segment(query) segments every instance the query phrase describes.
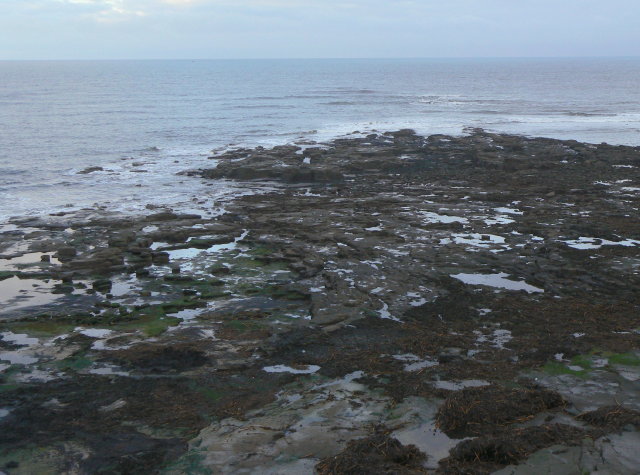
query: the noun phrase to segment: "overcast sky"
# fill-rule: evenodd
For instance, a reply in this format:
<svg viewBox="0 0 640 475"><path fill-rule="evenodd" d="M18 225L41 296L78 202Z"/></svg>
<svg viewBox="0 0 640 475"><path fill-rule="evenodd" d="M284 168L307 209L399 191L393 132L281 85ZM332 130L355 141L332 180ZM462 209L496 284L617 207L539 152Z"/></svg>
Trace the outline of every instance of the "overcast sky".
<svg viewBox="0 0 640 475"><path fill-rule="evenodd" d="M640 0L185 0L0 0L0 59L231 58L412 57L579 56L640 56Z"/></svg>

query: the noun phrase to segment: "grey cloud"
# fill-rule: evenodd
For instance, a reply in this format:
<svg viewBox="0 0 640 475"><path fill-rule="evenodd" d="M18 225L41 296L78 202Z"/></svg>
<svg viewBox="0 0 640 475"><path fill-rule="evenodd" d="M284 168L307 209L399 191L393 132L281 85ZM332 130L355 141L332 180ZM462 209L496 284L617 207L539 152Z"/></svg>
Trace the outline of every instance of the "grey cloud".
<svg viewBox="0 0 640 475"><path fill-rule="evenodd" d="M183 58L222 57L344 57L541 56L637 55L640 35L636 20L640 17L640 3L635 0L611 0L607 2L588 0L450 0L446 1L420 0L53 0L1 0L0 5L0 26L4 34L0 41L0 58L71 58L178 57Z"/></svg>

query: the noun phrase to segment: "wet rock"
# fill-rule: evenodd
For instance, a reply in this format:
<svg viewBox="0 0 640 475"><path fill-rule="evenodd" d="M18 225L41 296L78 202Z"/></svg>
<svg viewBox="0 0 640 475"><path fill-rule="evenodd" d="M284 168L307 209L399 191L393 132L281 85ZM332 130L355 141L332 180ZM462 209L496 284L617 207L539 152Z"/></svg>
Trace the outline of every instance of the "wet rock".
<svg viewBox="0 0 640 475"><path fill-rule="evenodd" d="M157 265L161 265L168 264L170 261L170 257L169 253L160 251L154 251L156 252L151 252L151 258L153 263Z"/></svg>
<svg viewBox="0 0 640 475"><path fill-rule="evenodd" d="M153 243L153 240L147 237L140 237L135 239L134 245L129 247L129 249L133 248L133 247L141 249L145 249L150 247Z"/></svg>
<svg viewBox="0 0 640 475"><path fill-rule="evenodd" d="M117 410L122 408L126 406L126 400L122 399L120 399L108 405L103 406L98 409L102 412L109 412Z"/></svg>
<svg viewBox="0 0 640 475"><path fill-rule="evenodd" d="M521 460L517 465L510 465L494 473L498 475L537 475L541 473L577 474L594 473L608 473L615 474L634 473L640 462L640 456L636 448L640 440L640 432L628 432L623 434L615 434L592 441L585 439L581 446L569 447L560 443L536 452L525 460Z"/></svg>
<svg viewBox="0 0 640 475"><path fill-rule="evenodd" d="M230 268L223 265L216 265L208 269L212 276L213 275L228 275L232 272Z"/></svg>
<svg viewBox="0 0 640 475"><path fill-rule="evenodd" d="M104 273L116 268L121 268L124 262L124 257L121 250L118 248L101 248L92 252L88 255L74 259L66 263L67 266L75 270L82 270L91 271L95 273Z"/></svg>
<svg viewBox="0 0 640 475"><path fill-rule="evenodd" d="M438 356L438 363L444 364L464 359L463 353L466 353L460 348L445 348Z"/></svg>
<svg viewBox="0 0 640 475"><path fill-rule="evenodd" d="M179 344L170 346L140 345L135 346L129 349L113 352L108 357L119 364L141 371L152 373L179 372L184 371L202 366L208 363L209 359L203 350L191 347L187 344Z"/></svg>
<svg viewBox="0 0 640 475"><path fill-rule="evenodd" d="M216 169L206 170L202 173L203 177L216 179L221 178L227 178L239 180L281 180L286 183L313 183L317 182L328 183L333 183L342 181L344 177L340 172L334 169L317 169L308 167L294 168L285 168L281 169L268 166L264 168L252 167L248 167L220 164Z"/></svg>
<svg viewBox="0 0 640 475"><path fill-rule="evenodd" d="M56 255L60 260L67 260L72 258L76 256L77 252L76 248L70 246L66 246L58 249Z"/></svg>
<svg viewBox="0 0 640 475"><path fill-rule="evenodd" d="M384 410L385 399L375 394L369 394L364 386L353 381L357 374L351 374L339 379L326 381L299 394L295 387L283 390L284 384L279 389L281 396L276 400L251 413L251 418L230 418L214 422L199 434L192 444L193 448L204 449L204 456L199 465L202 469L222 473L235 473L243 471L257 473L282 472L299 473L312 473L315 465L320 459L334 456L343 450L347 439L370 436L370 426L377 418L373 413ZM183 459L170 474L185 473L188 461ZM272 379L283 373L265 373ZM251 452L254 456L247 458L246 452Z"/></svg>
<svg viewBox="0 0 640 475"><path fill-rule="evenodd" d="M152 255L152 251L148 248L150 246L143 246L145 247L138 246L137 244L133 246L130 246L127 250L128 252L137 256L140 258L148 258Z"/></svg>
<svg viewBox="0 0 640 475"><path fill-rule="evenodd" d="M214 245L223 244L228 244L234 241L233 237L222 235L221 236L202 238L193 238L188 242L189 246L194 248L201 249L207 249Z"/></svg>
<svg viewBox="0 0 640 475"><path fill-rule="evenodd" d="M132 231L123 231L119 233L114 235L109 238L108 243L109 247L126 248L128 244L135 240L136 234Z"/></svg>
<svg viewBox="0 0 640 475"><path fill-rule="evenodd" d="M390 135L397 139L400 138L407 138L411 137L411 138L416 136L416 132L412 129L403 129L396 131L389 134Z"/></svg>
<svg viewBox="0 0 640 475"><path fill-rule="evenodd" d="M70 294L74 292L76 288L72 285L66 283L62 283L60 284L55 284L51 292L53 294Z"/></svg>
<svg viewBox="0 0 640 475"><path fill-rule="evenodd" d="M328 290L322 293L312 293L310 310L313 323L322 326L334 324L338 322L349 321L359 318L363 316L360 306L368 299L367 295L361 293L354 289L340 286L340 288L335 290Z"/></svg>
<svg viewBox="0 0 640 475"><path fill-rule="evenodd" d="M104 168L99 166L91 166L93 167L88 167L82 170L77 172L79 174L87 174L92 173L98 171L104 171Z"/></svg>
<svg viewBox="0 0 640 475"><path fill-rule="evenodd" d="M112 287L112 283L111 280L107 279L101 279L93 282L92 285L93 290L97 291L98 292L105 293L110 292Z"/></svg>
<svg viewBox="0 0 640 475"><path fill-rule="evenodd" d="M88 458L82 464L82 471L86 473L102 473L107 466L114 473L152 473L158 466L176 458L186 450L186 444L175 438L163 439L156 439L132 432L131 434L115 434L104 437L103 444L114 447L109 451L101 451ZM98 444L98 439L93 442Z"/></svg>
<svg viewBox="0 0 640 475"><path fill-rule="evenodd" d="M178 219L178 215L177 214L170 211L165 211L150 215L146 217L146 221L157 221L155 222L170 221L176 220Z"/></svg>
<svg viewBox="0 0 640 475"><path fill-rule="evenodd" d="M324 266L324 261L319 258L309 258L298 261L295 261L288 264L289 268L295 272L296 272L303 278L309 278L314 277L323 270Z"/></svg>

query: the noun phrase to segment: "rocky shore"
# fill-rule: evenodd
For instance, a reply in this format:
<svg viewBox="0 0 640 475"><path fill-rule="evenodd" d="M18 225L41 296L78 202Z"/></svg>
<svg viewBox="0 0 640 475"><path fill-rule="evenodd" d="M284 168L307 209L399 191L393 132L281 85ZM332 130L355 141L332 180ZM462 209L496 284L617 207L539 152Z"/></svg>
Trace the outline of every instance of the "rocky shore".
<svg viewBox="0 0 640 475"><path fill-rule="evenodd" d="M152 209L144 216L122 216L93 208L54 216L16 218L0 227L0 471L9 474L56 473L252 473L269 474L405 473L530 474L635 473L640 462L640 148L493 134L477 129L462 137L422 136L403 130L313 143L229 151L213 158L211 169L188 171L194 180L245 182L255 192L234 198L215 219L168 209Z"/></svg>

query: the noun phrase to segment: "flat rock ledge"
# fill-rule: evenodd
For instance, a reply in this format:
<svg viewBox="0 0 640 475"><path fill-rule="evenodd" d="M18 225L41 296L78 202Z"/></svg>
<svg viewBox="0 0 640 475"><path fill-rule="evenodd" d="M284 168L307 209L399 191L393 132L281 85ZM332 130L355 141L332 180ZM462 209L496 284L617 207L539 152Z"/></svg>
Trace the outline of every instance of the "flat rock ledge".
<svg viewBox="0 0 640 475"><path fill-rule="evenodd" d="M213 217L206 197L196 197L189 210L150 207L146 213L125 217L101 208L14 219L0 227L0 471L8 474L55 473L258 473L262 474L347 473L634 473L640 465L638 450L640 412L640 148L495 134L476 129L463 136L422 136L405 129L390 133L358 134L328 142L233 150L212 157L211 169L183 172L214 187L230 180L250 191L221 204Z"/></svg>

